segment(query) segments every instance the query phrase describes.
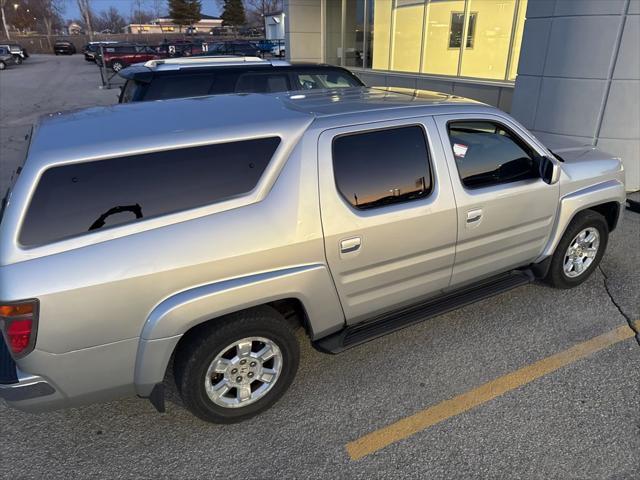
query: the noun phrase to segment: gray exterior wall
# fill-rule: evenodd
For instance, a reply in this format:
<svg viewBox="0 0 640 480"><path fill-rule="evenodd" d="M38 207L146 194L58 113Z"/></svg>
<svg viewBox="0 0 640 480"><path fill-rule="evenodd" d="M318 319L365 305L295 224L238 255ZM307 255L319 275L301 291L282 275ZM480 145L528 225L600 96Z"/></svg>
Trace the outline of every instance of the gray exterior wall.
<svg viewBox="0 0 640 480"><path fill-rule="evenodd" d="M640 190L640 0L529 0L521 53L511 113L542 140L561 137L595 145L622 158L625 166L628 191Z"/></svg>

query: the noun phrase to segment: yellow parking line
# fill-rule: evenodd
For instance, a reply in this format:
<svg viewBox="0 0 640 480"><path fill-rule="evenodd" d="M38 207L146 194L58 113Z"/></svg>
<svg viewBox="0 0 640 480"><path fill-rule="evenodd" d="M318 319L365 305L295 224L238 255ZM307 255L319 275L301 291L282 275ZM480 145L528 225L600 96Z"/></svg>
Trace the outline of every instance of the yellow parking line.
<svg viewBox="0 0 640 480"><path fill-rule="evenodd" d="M576 345L568 349L486 383L476 388L433 406L366 435L347 444L346 450L352 460L357 460L443 421L476 407L506 393L529 383L541 377L617 343L633 337L635 333L630 327L625 325ZM640 328L640 319L634 323Z"/></svg>

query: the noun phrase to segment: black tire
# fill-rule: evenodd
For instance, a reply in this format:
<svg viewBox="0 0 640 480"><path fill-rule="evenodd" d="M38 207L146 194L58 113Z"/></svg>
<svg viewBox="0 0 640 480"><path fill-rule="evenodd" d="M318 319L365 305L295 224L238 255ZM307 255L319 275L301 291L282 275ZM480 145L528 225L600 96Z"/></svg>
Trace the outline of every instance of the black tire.
<svg viewBox="0 0 640 480"><path fill-rule="evenodd" d="M603 256L607 246L608 241L609 229L606 219L600 214L591 210L586 210L578 213L570 223L557 246L551 261L549 270L545 278L545 282L556 288L563 289L567 289L575 287L583 283L595 270L598 266ZM593 228L597 230L599 235L599 244L597 252L591 264L580 274L576 277L569 277L564 270L565 254L574 238L583 230L588 228Z"/></svg>
<svg viewBox="0 0 640 480"><path fill-rule="evenodd" d="M177 388L187 409L196 416L206 421L216 423L236 423L252 417L268 409L286 392L296 374L299 362L299 347L293 328L287 320L271 307L261 306L221 318L191 332L180 344L174 360L174 372ZM207 394L205 387L206 372L214 359L230 345L247 337L264 337L277 345L282 355L282 366L279 375L270 390L266 391L263 397L243 407L230 408L216 404Z"/></svg>
<svg viewBox="0 0 640 480"><path fill-rule="evenodd" d="M6 64L2 61L0 61L0 70L5 70L6 68Z"/></svg>
<svg viewBox="0 0 640 480"><path fill-rule="evenodd" d="M18 56L16 57L15 58L15 62L17 65L21 65L23 62L22 58Z"/></svg>

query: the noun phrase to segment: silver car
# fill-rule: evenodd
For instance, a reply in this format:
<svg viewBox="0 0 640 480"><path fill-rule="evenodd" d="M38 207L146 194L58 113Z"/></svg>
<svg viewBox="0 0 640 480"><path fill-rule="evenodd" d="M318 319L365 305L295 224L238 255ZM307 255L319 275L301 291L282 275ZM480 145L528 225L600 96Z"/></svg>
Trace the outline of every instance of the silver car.
<svg viewBox="0 0 640 480"><path fill-rule="evenodd" d="M572 146L553 153L507 114L472 100L431 92L358 88L304 93L227 95L93 108L45 119L34 131L26 160L6 200L0 228L0 326L5 340L0 353L0 395L12 406L34 412L136 395L149 399L161 412L164 407L163 381L171 363L183 402L197 417L214 422L239 422L271 407L291 384L299 364L299 349L294 330L300 326L317 349L334 353L455 308L539 279L561 289L579 285L595 270L620 217L625 196L623 167L620 160L591 146Z"/></svg>

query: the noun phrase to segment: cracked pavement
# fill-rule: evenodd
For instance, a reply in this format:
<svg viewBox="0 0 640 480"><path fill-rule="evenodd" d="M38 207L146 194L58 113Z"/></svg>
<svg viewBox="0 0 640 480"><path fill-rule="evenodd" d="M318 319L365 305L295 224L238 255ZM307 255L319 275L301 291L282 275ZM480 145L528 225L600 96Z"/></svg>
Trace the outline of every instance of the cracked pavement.
<svg viewBox="0 0 640 480"><path fill-rule="evenodd" d="M301 334L302 354L299 373L287 395L267 413L239 425L210 425L193 418L184 409L168 375L167 414L157 414L148 401L133 398L50 413L32 414L13 411L0 401L0 478L293 478L383 478L638 479L640 464L640 345L631 337L359 460L349 460L344 444L382 427L640 318L640 215L627 211L617 231L613 233L600 268L581 286L571 290L555 290L539 284L525 286L422 323L333 357L313 350ZM14 167L17 149L4 128L17 128L34 118L32 110L37 102L42 113L72 106L114 102L116 91L97 91L97 72L78 55L71 57L36 57L26 62L23 69L5 70L0 77L0 184Z"/></svg>

